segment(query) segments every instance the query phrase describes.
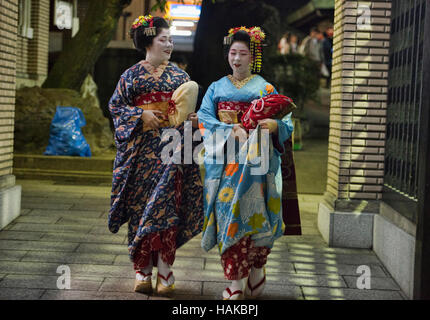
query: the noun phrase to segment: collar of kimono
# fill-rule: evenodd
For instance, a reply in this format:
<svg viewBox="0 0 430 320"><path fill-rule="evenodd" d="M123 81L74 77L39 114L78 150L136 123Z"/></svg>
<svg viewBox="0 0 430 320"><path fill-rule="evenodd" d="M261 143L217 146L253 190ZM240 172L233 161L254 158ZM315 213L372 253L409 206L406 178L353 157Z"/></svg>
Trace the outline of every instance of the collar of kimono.
<svg viewBox="0 0 430 320"><path fill-rule="evenodd" d="M147 71L156 79L159 79L163 73L168 64L168 61L165 61L161 63L158 67L154 67L151 63L146 60L142 60L142 64Z"/></svg>

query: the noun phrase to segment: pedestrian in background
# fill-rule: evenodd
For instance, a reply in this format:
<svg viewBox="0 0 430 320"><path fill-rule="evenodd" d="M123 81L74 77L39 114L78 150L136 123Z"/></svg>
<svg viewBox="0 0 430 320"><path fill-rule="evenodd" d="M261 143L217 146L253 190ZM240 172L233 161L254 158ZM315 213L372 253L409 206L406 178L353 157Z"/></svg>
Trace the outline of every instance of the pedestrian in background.
<svg viewBox="0 0 430 320"><path fill-rule="evenodd" d="M332 70L332 63L333 41L333 37L334 31L332 26L331 26L326 29L322 43L323 62L327 69L327 77L326 75L327 83L327 87L329 88L330 86Z"/></svg>

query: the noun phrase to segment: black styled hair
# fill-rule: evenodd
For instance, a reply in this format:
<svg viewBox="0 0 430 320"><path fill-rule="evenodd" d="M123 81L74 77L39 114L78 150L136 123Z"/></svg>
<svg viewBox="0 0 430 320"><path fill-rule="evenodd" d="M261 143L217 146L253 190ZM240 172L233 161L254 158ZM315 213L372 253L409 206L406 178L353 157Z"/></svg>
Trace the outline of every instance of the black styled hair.
<svg viewBox="0 0 430 320"><path fill-rule="evenodd" d="M246 31L242 30L240 30L233 34L232 38L231 43L224 46L224 56L227 61L228 61L228 56L230 49L234 42L244 42L247 46L249 50L250 48L250 42L251 40L249 35Z"/></svg>
<svg viewBox="0 0 430 320"><path fill-rule="evenodd" d="M130 30L130 36L133 41L135 47L140 53L144 53L149 46L152 45L154 38L161 33L161 29L169 29L170 27L168 23L164 18L158 17L153 17L153 25L156 29L156 35L146 35L144 32L145 26L140 26L137 28Z"/></svg>

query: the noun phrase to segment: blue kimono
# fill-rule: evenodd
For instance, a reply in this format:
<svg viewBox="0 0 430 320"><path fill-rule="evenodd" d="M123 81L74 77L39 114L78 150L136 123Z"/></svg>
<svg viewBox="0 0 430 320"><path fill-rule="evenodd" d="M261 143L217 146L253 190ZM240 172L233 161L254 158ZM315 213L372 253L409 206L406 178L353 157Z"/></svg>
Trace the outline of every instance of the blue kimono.
<svg viewBox="0 0 430 320"><path fill-rule="evenodd" d="M256 246L272 248L275 240L283 235L284 227L282 217L282 194L281 155L283 151L284 142L292 135L293 127L290 113L278 122L278 135L272 135L267 139L262 138L262 131L260 127L250 133L247 142L242 147L236 142L232 143L237 147L232 157L220 154L231 146L233 124L228 124L221 121L218 116L220 106L227 103L236 104L248 103L270 93L276 94L276 90L260 76L256 75L252 78L240 89L235 86L228 77L224 77L210 85L198 113L200 129L203 135L204 147L204 160L202 169L202 180L204 176L204 219L202 241L201 245L207 252L217 244L221 255L245 236L250 236ZM254 160L268 151L268 163L266 167L259 165L260 171ZM223 163L215 161L223 157Z"/></svg>

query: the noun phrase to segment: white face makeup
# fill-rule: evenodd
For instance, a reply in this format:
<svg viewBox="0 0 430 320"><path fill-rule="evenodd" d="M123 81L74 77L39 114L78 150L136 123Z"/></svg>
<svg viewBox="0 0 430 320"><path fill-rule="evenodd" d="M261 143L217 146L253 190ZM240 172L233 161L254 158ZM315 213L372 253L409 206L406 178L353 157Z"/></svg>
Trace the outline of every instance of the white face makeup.
<svg viewBox="0 0 430 320"><path fill-rule="evenodd" d="M172 51L173 51L173 41L169 29L163 28L159 34L154 38L151 46L147 48L147 52L153 57L156 57L162 61L165 61L170 59Z"/></svg>
<svg viewBox="0 0 430 320"><path fill-rule="evenodd" d="M228 56L228 60L231 67L233 71L233 75L246 75L250 73L250 66L252 59L250 51L248 47L244 42L236 41L231 45Z"/></svg>

